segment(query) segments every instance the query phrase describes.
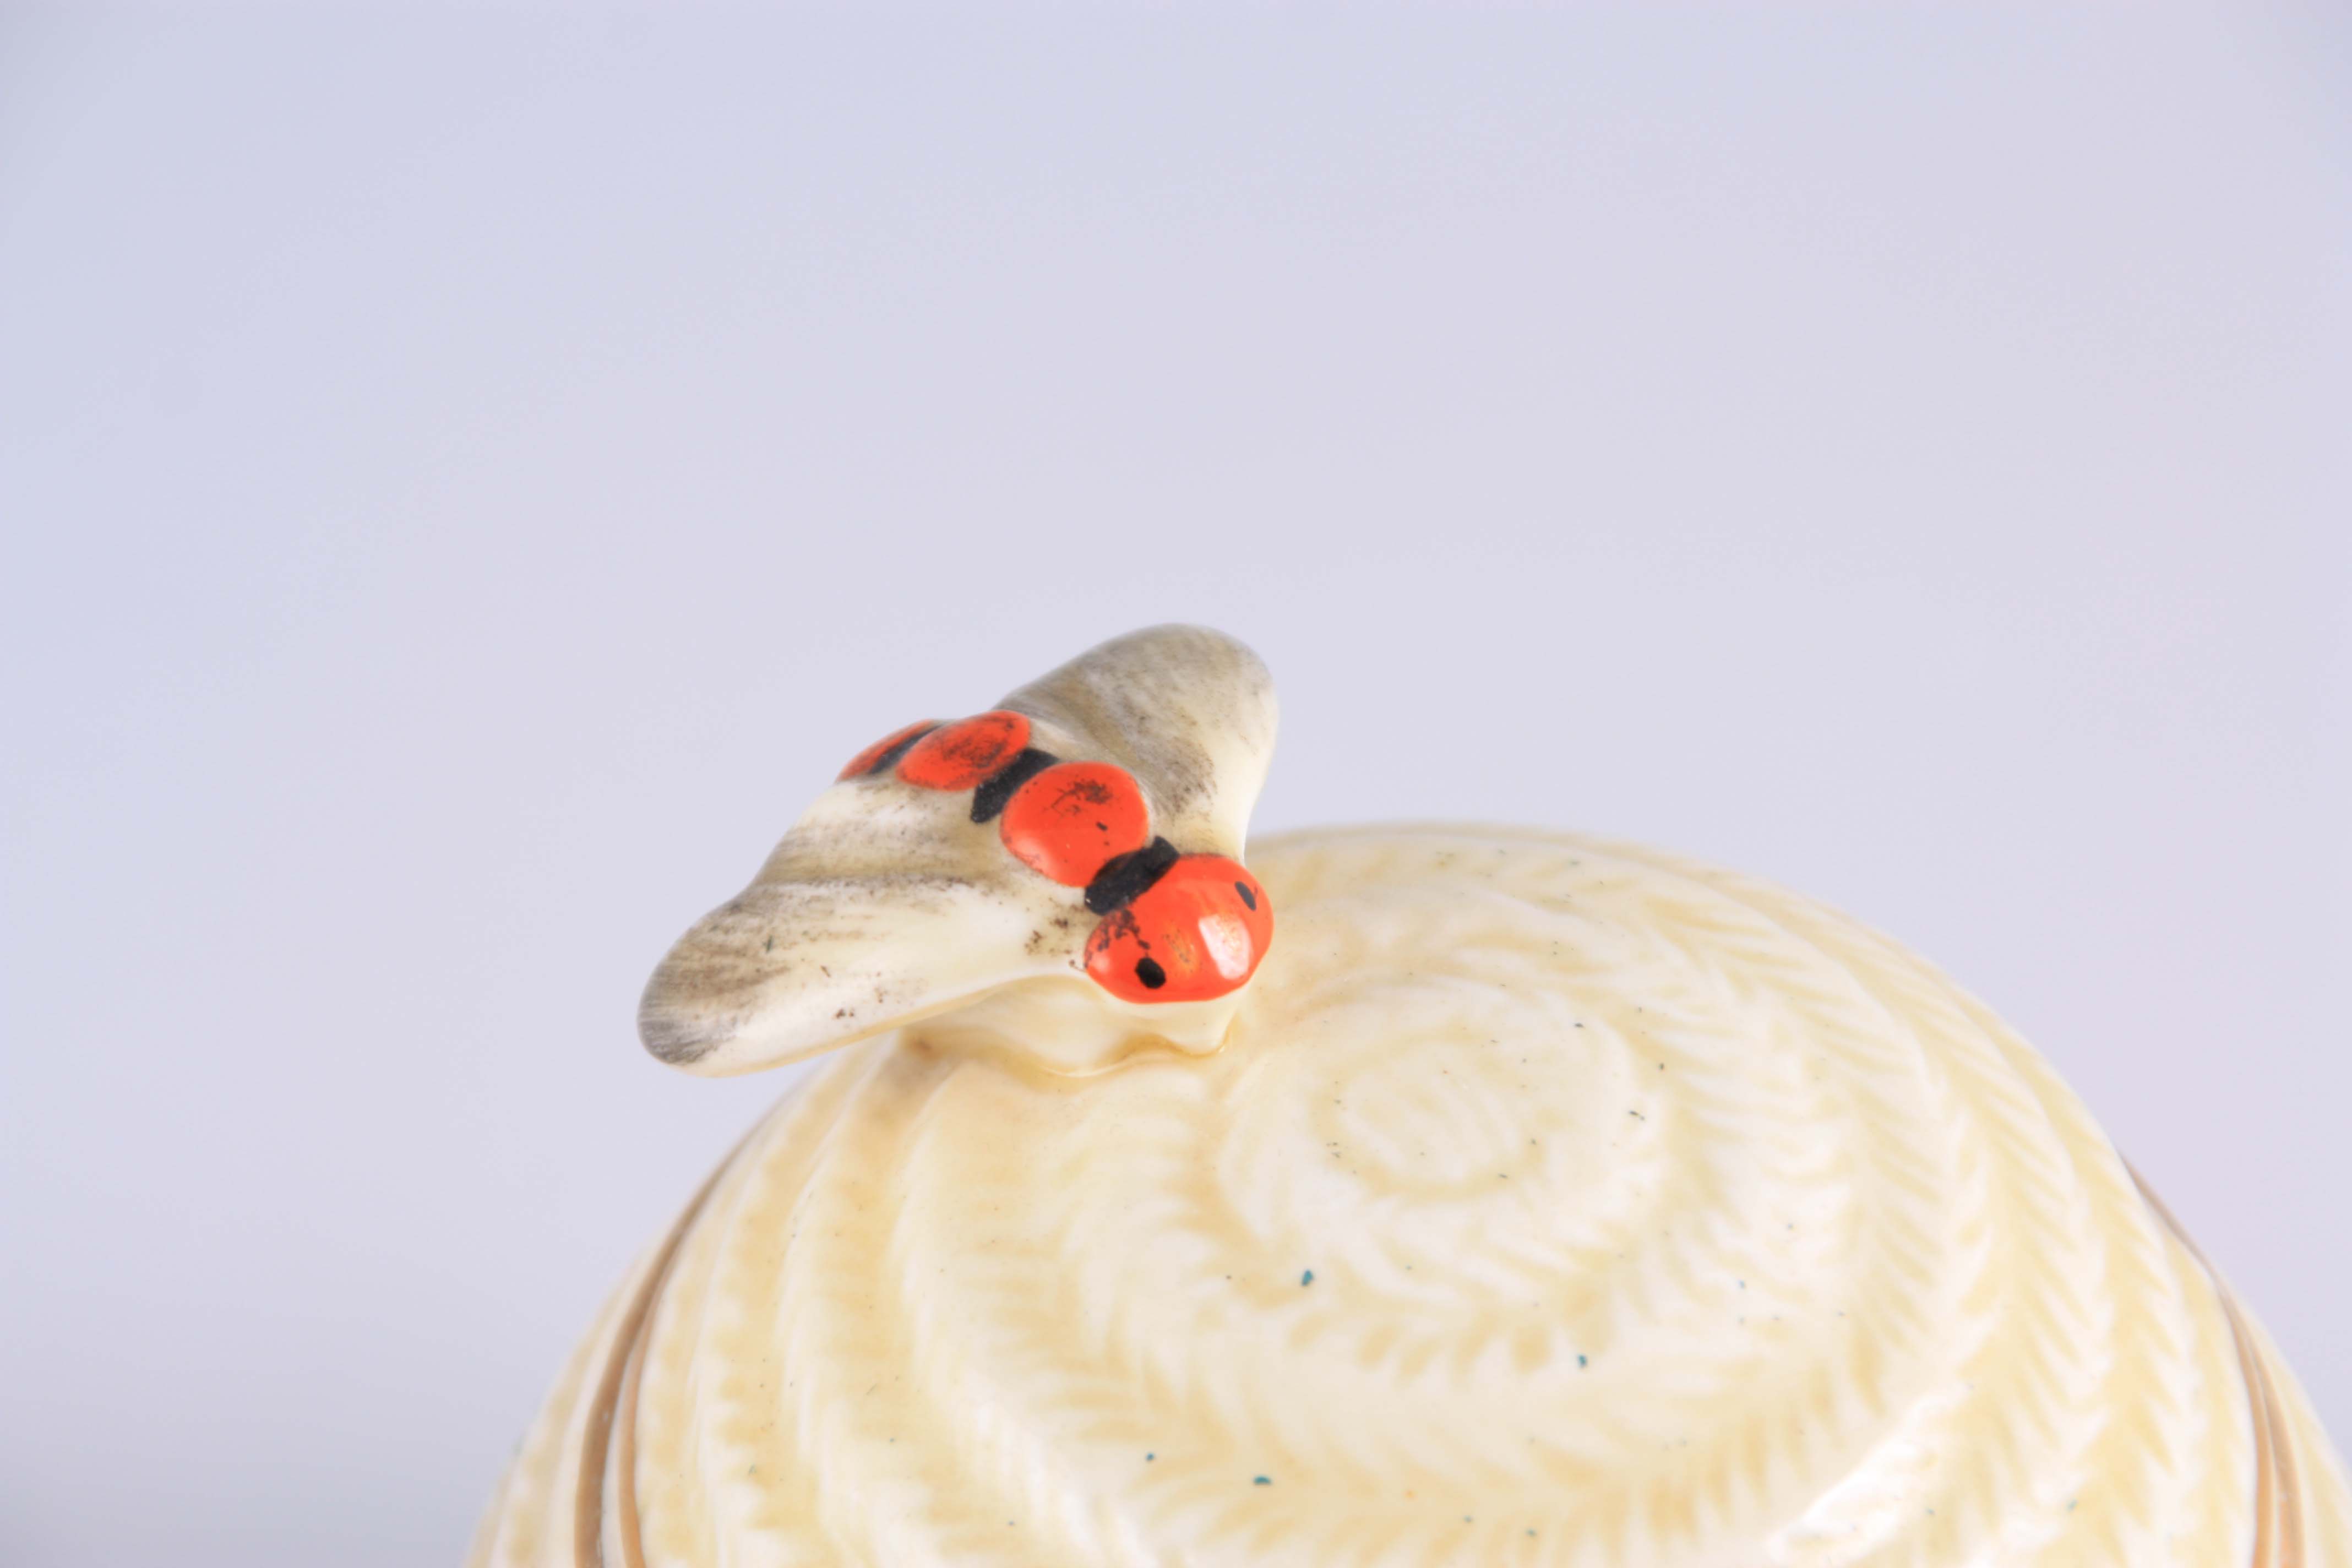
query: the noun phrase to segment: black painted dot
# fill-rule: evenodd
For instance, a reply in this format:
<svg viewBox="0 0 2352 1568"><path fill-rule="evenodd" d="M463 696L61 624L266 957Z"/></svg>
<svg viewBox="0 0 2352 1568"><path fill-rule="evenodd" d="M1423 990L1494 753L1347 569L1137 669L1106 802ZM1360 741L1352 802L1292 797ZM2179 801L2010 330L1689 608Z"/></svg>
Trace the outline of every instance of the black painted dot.
<svg viewBox="0 0 2352 1568"><path fill-rule="evenodd" d="M1159 989L1165 984L1167 976L1163 967L1153 958L1146 956L1139 960L1135 967L1135 972L1139 981L1148 989Z"/></svg>
<svg viewBox="0 0 2352 1568"><path fill-rule="evenodd" d="M1237 881L1234 884L1237 893L1250 910L1255 911L1257 907L1257 901L1255 894L1246 883Z"/></svg>

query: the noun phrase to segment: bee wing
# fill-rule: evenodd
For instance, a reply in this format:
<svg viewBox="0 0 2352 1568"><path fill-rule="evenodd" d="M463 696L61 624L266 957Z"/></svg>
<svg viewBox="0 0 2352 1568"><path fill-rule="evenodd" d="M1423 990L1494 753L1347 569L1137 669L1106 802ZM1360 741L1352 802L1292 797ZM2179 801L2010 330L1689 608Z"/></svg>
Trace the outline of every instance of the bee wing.
<svg viewBox="0 0 2352 1568"><path fill-rule="evenodd" d="M1205 627L1169 624L1142 630L1105 642L1009 696L1002 705L1080 740L1087 754L1123 766L1141 783L1155 805L1155 830L1186 850L1240 856L1251 811L1264 781L1276 739L1277 706L1271 676L1258 657L1239 640Z"/></svg>
<svg viewBox="0 0 2352 1568"><path fill-rule="evenodd" d="M639 1030L646 1046L659 1060L719 1077L798 1060L1035 975L1070 973L1091 923L1075 894L1029 872L1004 854L992 829L970 823L970 795L918 790L885 781L851 781L831 788L783 840L751 885L689 929L657 967L640 1002Z"/></svg>

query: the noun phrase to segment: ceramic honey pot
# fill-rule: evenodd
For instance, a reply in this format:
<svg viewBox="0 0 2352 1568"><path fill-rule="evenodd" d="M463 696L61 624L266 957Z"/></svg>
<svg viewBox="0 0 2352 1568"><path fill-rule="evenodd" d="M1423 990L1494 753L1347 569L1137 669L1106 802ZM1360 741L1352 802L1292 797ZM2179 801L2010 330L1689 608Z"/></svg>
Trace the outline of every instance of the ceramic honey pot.
<svg viewBox="0 0 2352 1568"><path fill-rule="evenodd" d="M475 1542L474 1563L520 1568L1504 1565L2000 1564L2352 1568L2352 1503L2342 1466L2270 1342L2038 1055L1988 1010L1898 944L1793 893L1651 850L1553 832L1436 826L1310 831L1244 844L1276 728L1271 680L1249 650L1213 631L1162 626L1101 646L971 719L903 728L854 758L740 894L689 931L654 974L640 1025L654 1055L695 1073L731 1073L834 1053L735 1150L609 1300L525 1440Z"/></svg>

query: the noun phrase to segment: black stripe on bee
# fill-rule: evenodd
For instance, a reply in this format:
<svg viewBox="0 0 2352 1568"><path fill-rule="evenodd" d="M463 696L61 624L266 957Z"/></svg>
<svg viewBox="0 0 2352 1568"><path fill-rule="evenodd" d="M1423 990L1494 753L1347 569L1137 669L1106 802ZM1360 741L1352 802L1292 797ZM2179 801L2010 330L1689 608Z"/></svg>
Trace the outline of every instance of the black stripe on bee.
<svg viewBox="0 0 2352 1568"><path fill-rule="evenodd" d="M1164 837L1155 837L1150 846L1113 858L1104 864L1086 888L1085 903L1088 910L1102 916L1124 906L1154 886L1180 857L1178 851Z"/></svg>
<svg viewBox="0 0 2352 1568"><path fill-rule="evenodd" d="M1000 815L1014 792L1024 783L1060 760L1052 753L1032 747L1022 750L1011 761L979 784L974 792L970 818L976 824L988 822Z"/></svg>
<svg viewBox="0 0 2352 1568"><path fill-rule="evenodd" d="M865 776L873 776L887 773L895 767L911 748L940 727L937 723L919 727L884 751L865 772Z"/></svg>

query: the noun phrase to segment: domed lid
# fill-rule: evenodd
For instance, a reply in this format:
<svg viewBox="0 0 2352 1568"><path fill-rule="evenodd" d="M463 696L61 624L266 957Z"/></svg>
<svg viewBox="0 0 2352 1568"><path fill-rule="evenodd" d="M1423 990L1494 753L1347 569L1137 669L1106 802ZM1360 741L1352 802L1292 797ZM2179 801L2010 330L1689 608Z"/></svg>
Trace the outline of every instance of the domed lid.
<svg viewBox="0 0 2352 1568"><path fill-rule="evenodd" d="M1330 1563L1898 1563L2352 1564L2352 1489L2275 1354L2046 1064L1991 1013L1899 944L1790 892L1628 845L1520 829L1390 826L1291 835L1237 858L1274 732L1273 696L1256 658L1216 633L1168 627L1110 642L973 718L899 728L856 756L743 892L682 940L647 990L644 1034L656 1054L704 1072L740 1071L875 1036L812 1076L738 1148L611 1303L520 1453L476 1558L505 1568L760 1562L1326 1568ZM1285 943L1263 967L1279 900Z"/></svg>

